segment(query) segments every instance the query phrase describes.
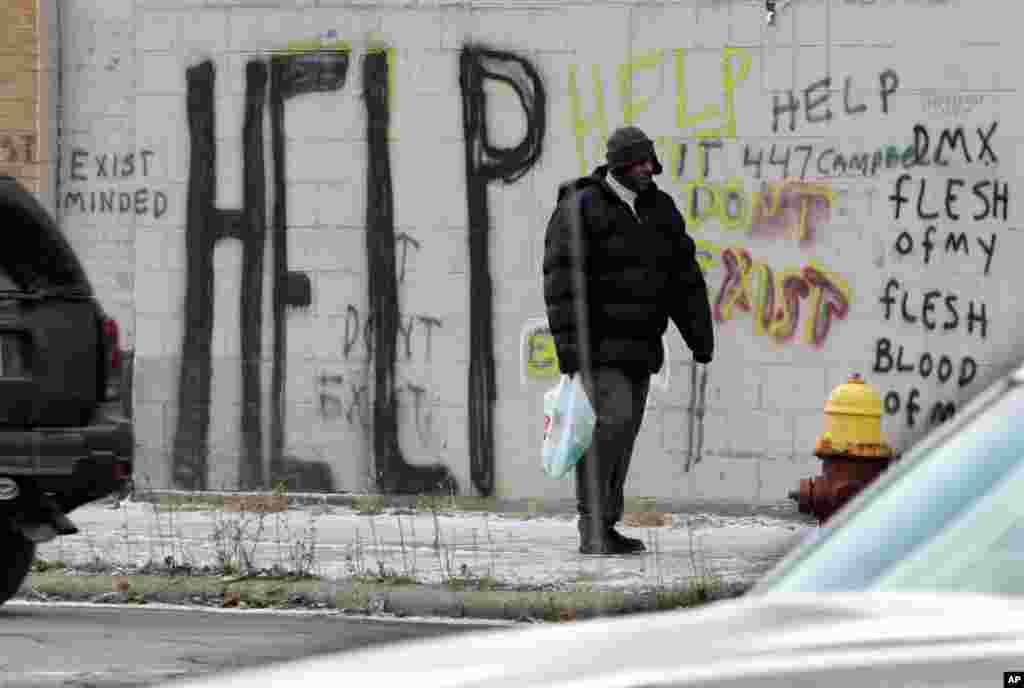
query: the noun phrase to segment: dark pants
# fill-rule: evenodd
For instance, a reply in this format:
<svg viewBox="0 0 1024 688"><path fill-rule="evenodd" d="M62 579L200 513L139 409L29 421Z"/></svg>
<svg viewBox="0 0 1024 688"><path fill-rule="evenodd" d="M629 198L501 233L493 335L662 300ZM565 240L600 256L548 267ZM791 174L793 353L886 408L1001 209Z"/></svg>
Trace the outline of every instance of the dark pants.
<svg viewBox="0 0 1024 688"><path fill-rule="evenodd" d="M601 367L594 369L592 376L583 375L583 383L596 415L592 444L576 467L576 489L578 504L580 534L585 538L597 536L615 525L623 517L624 503L624 488L635 440L642 423L651 376L633 377L616 368Z"/></svg>

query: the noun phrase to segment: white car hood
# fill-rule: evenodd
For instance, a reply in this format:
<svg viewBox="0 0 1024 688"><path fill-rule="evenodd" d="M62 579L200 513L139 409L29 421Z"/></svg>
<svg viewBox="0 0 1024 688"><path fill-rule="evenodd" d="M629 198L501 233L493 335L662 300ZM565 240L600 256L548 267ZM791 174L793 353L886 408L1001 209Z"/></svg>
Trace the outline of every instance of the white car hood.
<svg viewBox="0 0 1024 688"><path fill-rule="evenodd" d="M677 685L714 679L739 678L782 668L821 668L906 661L925 662L969 657L1006 658L1008 668L1024 656L1024 601L979 595L858 593L765 595L720 602L702 608L463 635L380 646L366 650L324 656L177 684L191 688L334 687L342 685L394 686L424 688L488 688L517 687L626 688L672 680Z"/></svg>

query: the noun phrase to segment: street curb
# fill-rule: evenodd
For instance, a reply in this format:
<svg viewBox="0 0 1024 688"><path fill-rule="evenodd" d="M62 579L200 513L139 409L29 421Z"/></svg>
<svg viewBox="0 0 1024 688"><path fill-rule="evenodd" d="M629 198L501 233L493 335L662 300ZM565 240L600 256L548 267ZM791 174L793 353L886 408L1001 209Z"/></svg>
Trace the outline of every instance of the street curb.
<svg viewBox="0 0 1024 688"><path fill-rule="evenodd" d="M681 608L738 596L748 590L750 585L734 584L701 590L662 589L642 591L452 591L435 585L395 586L372 584L357 585L349 581L308 580L292 586L278 581L263 581L273 586L280 604L264 604L265 598L247 597L242 581L211 576L71 575L61 572L49 572L41 574L33 573L12 600L90 602L98 604L157 603L207 607L335 609L358 615L381 615L515 621L541 620L556 622ZM155 582L163 582L164 589L144 589Z"/></svg>
<svg viewBox="0 0 1024 688"><path fill-rule="evenodd" d="M371 506L378 510L429 508L444 511L484 512L507 515L553 516L576 516L576 500L570 499L513 498L404 495L384 495L365 493L309 493L262 491L200 491L152 489L141 490L137 488L130 498L136 502L156 503L169 498L198 502L235 499L269 500L285 496L289 506L332 506L358 510ZM726 500L683 500L648 498L626 498L626 512L692 515L701 514L735 518L764 517L805 524L813 521L799 512L796 503L791 500L756 504Z"/></svg>

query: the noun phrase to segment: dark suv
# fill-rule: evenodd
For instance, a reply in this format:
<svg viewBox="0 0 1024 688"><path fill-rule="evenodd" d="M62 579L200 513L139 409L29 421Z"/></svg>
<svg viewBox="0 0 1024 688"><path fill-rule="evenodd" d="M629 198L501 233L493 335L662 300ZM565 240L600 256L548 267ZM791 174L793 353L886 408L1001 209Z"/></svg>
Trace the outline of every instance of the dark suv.
<svg viewBox="0 0 1024 688"><path fill-rule="evenodd" d="M126 490L132 477L135 435L121 403L122 359L118 323L106 316L95 298L83 268L55 222L34 196L9 177L0 177L0 226L4 228L5 245L0 254L0 567L0 604L16 593L31 565L37 544L78 531L66 515L82 504Z"/></svg>

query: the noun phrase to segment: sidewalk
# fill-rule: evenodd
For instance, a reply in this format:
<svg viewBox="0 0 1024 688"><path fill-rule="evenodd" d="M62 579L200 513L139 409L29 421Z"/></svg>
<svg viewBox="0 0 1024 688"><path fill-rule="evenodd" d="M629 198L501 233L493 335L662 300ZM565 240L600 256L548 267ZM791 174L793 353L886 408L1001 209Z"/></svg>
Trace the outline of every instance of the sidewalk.
<svg viewBox="0 0 1024 688"><path fill-rule="evenodd" d="M155 503L126 502L119 505L95 504L79 508L72 516L82 533L42 545L37 555L40 560L61 561L74 569L99 560L131 573L149 562L164 562L199 569L247 551L255 569L279 568L293 571L307 566L322 579L318 589L334 593L351 589L353 575L421 585L377 589L373 609L411 615L468 616L467 602L476 593L560 593L613 596L623 611L655 607L657 593L686 589L691 583L713 577L733 590L751 584L813 529L804 522L764 515L664 514L649 520L667 524L660 527L621 527L623 534L643 539L649 551L641 556L597 557L579 555L575 515L567 513L530 517L520 513L426 511L395 507L371 515L343 506L293 504L280 513L233 512L224 508L208 511L158 509ZM520 613L503 602L484 616L508 618Z"/></svg>

